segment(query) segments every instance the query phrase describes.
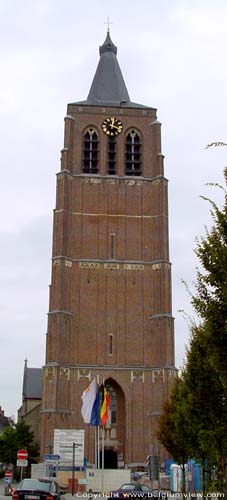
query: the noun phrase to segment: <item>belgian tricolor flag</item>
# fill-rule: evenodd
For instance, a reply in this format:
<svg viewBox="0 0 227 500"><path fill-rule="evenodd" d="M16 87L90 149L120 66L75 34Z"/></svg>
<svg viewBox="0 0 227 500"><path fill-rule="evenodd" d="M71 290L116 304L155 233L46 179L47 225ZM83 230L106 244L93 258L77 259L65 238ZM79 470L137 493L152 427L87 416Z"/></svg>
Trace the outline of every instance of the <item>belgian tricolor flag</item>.
<svg viewBox="0 0 227 500"><path fill-rule="evenodd" d="M108 411L110 404L110 397L105 386L103 386L103 396L101 408L100 414L101 424L104 425L106 424L108 417Z"/></svg>

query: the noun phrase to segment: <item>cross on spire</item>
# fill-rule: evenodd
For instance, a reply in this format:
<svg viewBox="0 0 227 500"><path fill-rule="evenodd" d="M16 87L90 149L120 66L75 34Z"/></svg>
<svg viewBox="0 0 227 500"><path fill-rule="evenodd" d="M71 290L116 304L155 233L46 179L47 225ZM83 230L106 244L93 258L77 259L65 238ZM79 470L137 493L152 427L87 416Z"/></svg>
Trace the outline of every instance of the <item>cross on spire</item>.
<svg viewBox="0 0 227 500"><path fill-rule="evenodd" d="M104 24L108 25L107 26L107 31L109 34L110 30L110 25L114 23L112 22L111 22L109 17L108 15L107 20Z"/></svg>

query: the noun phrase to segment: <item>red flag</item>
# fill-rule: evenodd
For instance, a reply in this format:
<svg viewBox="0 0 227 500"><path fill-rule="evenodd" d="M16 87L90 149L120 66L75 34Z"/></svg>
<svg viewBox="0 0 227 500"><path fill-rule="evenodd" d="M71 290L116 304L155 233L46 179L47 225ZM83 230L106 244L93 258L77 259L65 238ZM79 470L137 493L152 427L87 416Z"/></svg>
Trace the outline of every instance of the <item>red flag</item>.
<svg viewBox="0 0 227 500"><path fill-rule="evenodd" d="M108 417L108 411L110 404L110 397L108 393L107 392L106 388L104 386L103 396L103 400L101 408L100 417L101 417L101 421L102 425L105 425L107 421Z"/></svg>

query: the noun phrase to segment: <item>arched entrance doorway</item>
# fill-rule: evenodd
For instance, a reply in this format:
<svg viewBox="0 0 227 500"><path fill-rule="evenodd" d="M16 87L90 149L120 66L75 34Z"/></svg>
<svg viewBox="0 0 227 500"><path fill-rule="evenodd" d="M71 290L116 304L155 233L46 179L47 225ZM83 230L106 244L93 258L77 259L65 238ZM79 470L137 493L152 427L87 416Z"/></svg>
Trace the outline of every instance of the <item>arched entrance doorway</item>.
<svg viewBox="0 0 227 500"><path fill-rule="evenodd" d="M102 463L102 448L104 444L104 469L117 469L120 461L121 467L124 465L125 447L125 396L119 384L112 378L105 379L105 386L110 397L110 406L108 414L108 419L104 428L104 443L101 440L100 445L100 467Z"/></svg>

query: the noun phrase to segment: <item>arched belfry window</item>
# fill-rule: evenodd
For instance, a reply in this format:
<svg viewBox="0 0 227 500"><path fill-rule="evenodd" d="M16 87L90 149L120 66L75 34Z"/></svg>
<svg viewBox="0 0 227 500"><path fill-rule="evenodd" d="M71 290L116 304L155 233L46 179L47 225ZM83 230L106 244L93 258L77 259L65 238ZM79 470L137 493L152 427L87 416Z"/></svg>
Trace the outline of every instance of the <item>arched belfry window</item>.
<svg viewBox="0 0 227 500"><path fill-rule="evenodd" d="M94 174L98 173L98 143L99 145L98 137L97 133L94 128L90 127L92 128L87 129L84 134L83 145L83 172L85 173L89 173Z"/></svg>
<svg viewBox="0 0 227 500"><path fill-rule="evenodd" d="M132 129L128 132L128 133L126 137L126 169L126 175L130 175L137 176L141 175L141 139L139 134L136 130Z"/></svg>

